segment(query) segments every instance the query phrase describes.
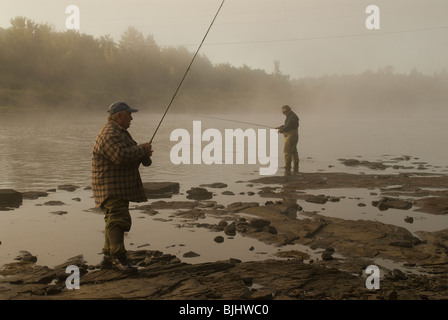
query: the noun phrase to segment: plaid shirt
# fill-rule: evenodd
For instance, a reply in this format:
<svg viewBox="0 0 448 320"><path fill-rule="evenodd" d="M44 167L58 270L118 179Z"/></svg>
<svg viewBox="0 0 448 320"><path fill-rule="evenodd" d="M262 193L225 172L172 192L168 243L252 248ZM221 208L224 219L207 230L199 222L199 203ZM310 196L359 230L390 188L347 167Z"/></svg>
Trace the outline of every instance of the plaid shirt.
<svg viewBox="0 0 448 320"><path fill-rule="evenodd" d="M93 150L92 165L92 188L96 206L99 207L108 198L112 196L131 201L138 202L142 202L147 201L147 199L138 169L142 159L146 155L145 150L134 141L128 131L117 124L113 121L109 121L101 130L97 136Z"/></svg>

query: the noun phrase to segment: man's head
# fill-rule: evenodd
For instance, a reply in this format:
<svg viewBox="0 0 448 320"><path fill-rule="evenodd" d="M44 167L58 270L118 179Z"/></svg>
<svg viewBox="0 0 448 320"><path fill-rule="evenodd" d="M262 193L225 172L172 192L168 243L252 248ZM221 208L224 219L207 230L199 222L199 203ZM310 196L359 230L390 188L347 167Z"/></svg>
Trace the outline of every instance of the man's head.
<svg viewBox="0 0 448 320"><path fill-rule="evenodd" d="M126 103L122 102L115 102L109 107L108 111L109 113L109 118L107 119L114 121L118 124L125 129L127 129L130 127L130 123L132 119L133 119L131 114L138 111L137 109L134 109L130 107Z"/></svg>
<svg viewBox="0 0 448 320"><path fill-rule="evenodd" d="M287 105L283 105L281 109L283 114L286 115L287 115L291 112L291 108Z"/></svg>

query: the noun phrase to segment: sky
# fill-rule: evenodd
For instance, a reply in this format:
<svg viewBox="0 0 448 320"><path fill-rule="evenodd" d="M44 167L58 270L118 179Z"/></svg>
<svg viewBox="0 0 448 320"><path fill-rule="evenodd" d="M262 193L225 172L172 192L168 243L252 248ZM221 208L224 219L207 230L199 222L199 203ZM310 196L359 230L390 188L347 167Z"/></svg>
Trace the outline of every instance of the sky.
<svg viewBox="0 0 448 320"><path fill-rule="evenodd" d="M393 66L396 73L410 73L414 68L423 73L431 75L448 69L448 0L230 0L226 0L200 51L215 64L226 63L239 67L246 65L253 69L261 69L269 73L274 72L274 61L280 62L280 71L292 78L313 77L338 74L358 74L368 70L376 71L387 66ZM108 35L118 42L123 32L131 25L146 36L152 35L159 46L185 46L192 52L196 51L220 5L222 0L42 0L0 0L0 27L9 28L11 18L19 16L27 17L38 23L47 23L58 31L67 30L66 22L72 14L65 11L68 6L75 5L79 8L79 32L98 37ZM379 19L371 21L372 12L366 12L368 5L375 5L379 12ZM366 20L375 24L380 29L367 29Z"/></svg>

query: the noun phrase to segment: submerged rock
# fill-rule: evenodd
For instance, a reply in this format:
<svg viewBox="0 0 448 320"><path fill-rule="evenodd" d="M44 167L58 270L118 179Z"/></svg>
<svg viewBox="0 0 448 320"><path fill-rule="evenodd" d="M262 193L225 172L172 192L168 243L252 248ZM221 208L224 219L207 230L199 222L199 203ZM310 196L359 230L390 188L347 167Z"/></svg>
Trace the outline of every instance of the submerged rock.
<svg viewBox="0 0 448 320"><path fill-rule="evenodd" d="M213 197L213 193L204 188L197 187L195 188L191 188L191 189L187 191L188 196L187 197L188 199L199 200L207 200L212 198Z"/></svg>
<svg viewBox="0 0 448 320"><path fill-rule="evenodd" d="M25 250L21 250L23 251L20 251L18 256L14 259L18 261L29 262L33 262L33 263L37 262L37 257L33 255L29 252Z"/></svg>
<svg viewBox="0 0 448 320"><path fill-rule="evenodd" d="M162 198L171 198L173 194L178 194L180 189L180 184L176 182L144 182L143 185L146 194L149 199Z"/></svg>
<svg viewBox="0 0 448 320"><path fill-rule="evenodd" d="M372 201L372 205L376 207L381 211L384 211L389 209L390 208L403 210L407 210L412 208L412 202L404 200L399 199L389 198L386 197L381 200L377 201Z"/></svg>
<svg viewBox="0 0 448 320"><path fill-rule="evenodd" d="M67 191L72 192L78 189L79 188L80 188L79 186L68 184L64 185L58 185L58 190L63 190Z"/></svg>
<svg viewBox="0 0 448 320"><path fill-rule="evenodd" d="M200 185L200 187L204 187L217 188L226 188L227 186L227 184L219 182L215 182L217 183L208 184L204 184Z"/></svg>
<svg viewBox="0 0 448 320"><path fill-rule="evenodd" d="M190 251L185 253L184 252L183 257L190 258L198 257L201 256L197 253L192 251Z"/></svg>
<svg viewBox="0 0 448 320"><path fill-rule="evenodd" d="M61 201L57 201L53 200L54 201L49 201L44 203L44 205L49 206L56 206L65 205L65 203Z"/></svg>

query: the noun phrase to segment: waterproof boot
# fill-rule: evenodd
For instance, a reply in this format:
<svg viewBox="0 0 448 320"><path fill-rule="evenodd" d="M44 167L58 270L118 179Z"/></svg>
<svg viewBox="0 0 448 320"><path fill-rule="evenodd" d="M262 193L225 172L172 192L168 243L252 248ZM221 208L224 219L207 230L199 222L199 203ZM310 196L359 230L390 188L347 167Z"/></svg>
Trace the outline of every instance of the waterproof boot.
<svg viewBox="0 0 448 320"><path fill-rule="evenodd" d="M135 267L130 263L125 255L122 255L112 260L113 266L117 269L125 272L126 273L135 273L138 271L136 267Z"/></svg>
<svg viewBox="0 0 448 320"><path fill-rule="evenodd" d="M108 269L112 268L113 264L112 263L112 258L110 254L108 253L104 253L103 260L101 261L100 268L103 269Z"/></svg>
<svg viewBox="0 0 448 320"><path fill-rule="evenodd" d="M298 164L295 164L293 170L293 175L297 175L299 172L299 168Z"/></svg>
<svg viewBox="0 0 448 320"><path fill-rule="evenodd" d="M285 176L291 176L291 164L288 165L287 163L284 168L285 168L284 175Z"/></svg>

